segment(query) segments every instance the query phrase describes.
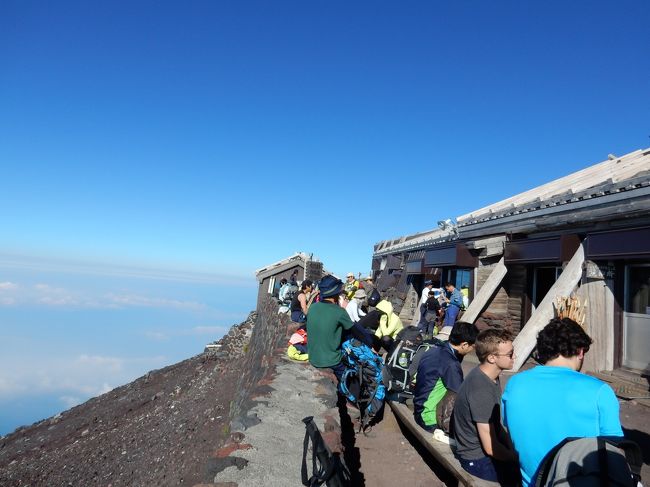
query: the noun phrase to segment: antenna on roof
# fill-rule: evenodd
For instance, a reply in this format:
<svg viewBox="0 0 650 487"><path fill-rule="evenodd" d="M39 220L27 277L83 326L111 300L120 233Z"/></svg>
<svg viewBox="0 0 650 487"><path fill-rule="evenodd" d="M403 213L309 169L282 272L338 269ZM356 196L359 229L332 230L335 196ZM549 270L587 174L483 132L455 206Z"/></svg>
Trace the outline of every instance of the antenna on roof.
<svg viewBox="0 0 650 487"><path fill-rule="evenodd" d="M441 230L446 231L444 230L449 230L456 236L458 236L457 224L452 221L452 220L448 218L449 219L438 221L438 226Z"/></svg>

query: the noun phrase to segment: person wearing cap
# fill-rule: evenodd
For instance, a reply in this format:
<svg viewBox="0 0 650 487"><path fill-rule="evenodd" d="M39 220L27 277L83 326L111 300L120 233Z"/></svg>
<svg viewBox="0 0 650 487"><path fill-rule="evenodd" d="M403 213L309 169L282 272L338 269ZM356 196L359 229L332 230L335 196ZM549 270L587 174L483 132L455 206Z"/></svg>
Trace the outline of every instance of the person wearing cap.
<svg viewBox="0 0 650 487"><path fill-rule="evenodd" d="M360 308L365 301L366 297L366 293L364 289L358 289L354 294L353 298L349 301L345 309L348 314L353 322L359 322L361 318L367 314Z"/></svg>
<svg viewBox="0 0 650 487"><path fill-rule="evenodd" d="M359 281L355 279L354 274L350 272L347 274L346 279L344 290L349 301L353 298L355 292L361 287Z"/></svg>
<svg viewBox="0 0 650 487"><path fill-rule="evenodd" d="M339 380L346 367L341 363L342 357L341 345L345 334L349 332L364 343L368 344L368 338L363 330L359 331L344 308L339 305L339 298L343 293L344 286L342 281L331 275L327 275L320 280L319 287L321 301L311 305L307 317L307 330L309 338L307 344L310 364L317 368L331 368Z"/></svg>

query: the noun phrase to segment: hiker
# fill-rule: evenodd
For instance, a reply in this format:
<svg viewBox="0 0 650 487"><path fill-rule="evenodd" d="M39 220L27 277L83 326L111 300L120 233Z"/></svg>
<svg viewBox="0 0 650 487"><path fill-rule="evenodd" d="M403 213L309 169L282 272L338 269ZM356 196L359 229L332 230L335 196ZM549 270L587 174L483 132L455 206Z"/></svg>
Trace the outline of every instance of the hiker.
<svg viewBox="0 0 650 487"><path fill-rule="evenodd" d="M359 281L355 279L354 274L349 272L346 277L346 281L344 289L346 293L348 300L351 300L357 290L361 287Z"/></svg>
<svg viewBox="0 0 650 487"><path fill-rule="evenodd" d="M398 334L403 328L402 322L398 315L393 310L393 306L391 302L382 298L374 307L381 313L378 326L375 332L375 335L379 341L378 348L382 347L390 354Z"/></svg>
<svg viewBox="0 0 650 487"><path fill-rule="evenodd" d="M364 332L362 328L354 324L345 310L339 304L339 299L343 299L343 282L331 275L326 275L319 283L321 301L311 305L307 318L307 329L309 338L307 344L310 364L317 368L331 368L339 380L346 367L341 363L342 356L341 347L345 332L348 331L354 336L368 345L368 334Z"/></svg>
<svg viewBox="0 0 650 487"><path fill-rule="evenodd" d="M446 326L454 326L457 317L460 310L463 305L463 299L462 295L451 282L447 282L444 286L446 291L445 301L447 304L445 311L444 324Z"/></svg>
<svg viewBox="0 0 650 487"><path fill-rule="evenodd" d="M462 296L463 304L461 308L463 310L467 309L469 305L469 290L468 286L462 286L460 291Z"/></svg>
<svg viewBox="0 0 650 487"><path fill-rule="evenodd" d="M366 299L366 306L368 303L368 299L371 295L375 288L374 282L372 276L369 275L364 278L363 283L363 287L366 293L367 298Z"/></svg>
<svg viewBox="0 0 650 487"><path fill-rule="evenodd" d="M297 277L298 279L298 271L297 269L292 272L292 273L289 280L289 283L294 286L298 286Z"/></svg>
<svg viewBox="0 0 650 487"><path fill-rule="evenodd" d="M541 462L547 453L566 437L594 437L599 436L622 437L623 433L619 417L619 403L611 387L599 379L580 373L584 358L593 342L580 325L568 318L550 320L537 337L537 359L542 365L515 375L508 382L503 394L502 403L504 425L509 431L515 448L519 455L519 462L524 486L533 485Z"/></svg>
<svg viewBox="0 0 650 487"><path fill-rule="evenodd" d="M282 286L279 291L279 301L281 305L290 305L295 293L297 290L297 286L293 285L285 280L285 282Z"/></svg>
<svg viewBox="0 0 650 487"><path fill-rule="evenodd" d="M451 332L447 342L438 346L434 346L424 353L418 363L413 401L414 407L414 418L421 427L428 431L433 431L438 428L437 415L437 406L448 391L457 393L463 381L463 375L461 364L464 356L473 350L478 331L474 324L462 322L458 322Z"/></svg>
<svg viewBox="0 0 650 487"><path fill-rule="evenodd" d="M471 474L479 478L490 481L497 481L504 485L518 485L518 462L517 455L508 436L501 423L500 407L501 389L499 378L502 371L512 369L515 355L512 335L508 330L489 328L479 333L476 340L475 349L480 364L469 373L458 392L453 410L453 434L457 445L456 454L462 467Z"/></svg>
<svg viewBox="0 0 650 487"><path fill-rule="evenodd" d="M441 313L441 307L437 297L431 292L430 292L426 301L423 305L420 306L420 319L417 325L423 335L430 337L435 333L437 321L440 317Z"/></svg>
<svg viewBox="0 0 650 487"><path fill-rule="evenodd" d="M288 342L287 354L290 359L298 361L308 361L307 346L307 334L303 324L302 326L295 331L291 336Z"/></svg>
<svg viewBox="0 0 650 487"><path fill-rule="evenodd" d="M286 278L282 278L281 280L275 283L274 288L272 295L272 297L279 299L279 293L282 287L283 286L287 283L287 279Z"/></svg>
<svg viewBox="0 0 650 487"><path fill-rule="evenodd" d="M350 317L353 322L359 322L361 318L367 314L362 310L362 305L364 304L366 297L366 293L364 289L358 289L354 294L352 299L347 303L346 311Z"/></svg>
<svg viewBox="0 0 650 487"><path fill-rule="evenodd" d="M308 310L308 299L313 287L313 284L311 280L303 280L300 290L292 299L290 308L292 321L298 323L305 323Z"/></svg>
<svg viewBox="0 0 650 487"><path fill-rule="evenodd" d="M433 281L431 280L426 280L424 283L424 287L422 291L420 300L419 305L420 307L427 303L427 299L428 299L433 287Z"/></svg>

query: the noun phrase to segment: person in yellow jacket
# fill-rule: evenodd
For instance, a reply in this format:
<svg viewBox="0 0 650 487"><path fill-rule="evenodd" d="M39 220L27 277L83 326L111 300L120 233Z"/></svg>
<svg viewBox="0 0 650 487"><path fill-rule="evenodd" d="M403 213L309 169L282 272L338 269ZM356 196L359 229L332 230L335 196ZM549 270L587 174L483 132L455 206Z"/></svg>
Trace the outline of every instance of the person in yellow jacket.
<svg viewBox="0 0 650 487"><path fill-rule="evenodd" d="M348 300L352 299L356 291L361 288L360 281L356 280L353 273L348 273L346 277L346 281L344 286L344 290L347 296Z"/></svg>
<svg viewBox="0 0 650 487"><path fill-rule="evenodd" d="M390 353L397 335L403 328L402 322L398 315L394 313L392 304L389 300L382 299L374 307L382 313L375 335L379 339L382 346L386 351Z"/></svg>

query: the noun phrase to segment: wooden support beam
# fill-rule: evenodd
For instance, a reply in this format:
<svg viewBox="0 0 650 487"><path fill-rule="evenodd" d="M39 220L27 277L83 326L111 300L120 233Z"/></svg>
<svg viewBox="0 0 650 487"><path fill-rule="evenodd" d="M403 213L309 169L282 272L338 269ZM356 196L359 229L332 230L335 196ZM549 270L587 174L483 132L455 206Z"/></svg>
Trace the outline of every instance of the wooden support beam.
<svg viewBox="0 0 650 487"><path fill-rule="evenodd" d="M413 416L413 411L403 404L393 401L389 401L391 408L400 421L413 433L420 442L444 468L454 475L461 485L468 487L498 487L498 483L484 480L473 476L463 469L449 445L433 439L432 433L426 431L417 424Z"/></svg>
<svg viewBox="0 0 650 487"><path fill-rule="evenodd" d="M554 304L556 296L570 296L574 289L581 279L582 273L582 267L584 260L584 249L582 243L580 245L558 279L551 288L525 325L513 343L516 356L513 371L518 371L521 366L527 359L530 354L535 347L538 334L554 316Z"/></svg>
<svg viewBox="0 0 650 487"><path fill-rule="evenodd" d="M462 316L462 321L473 323L478 317L481 312L489 302L490 299L498 288L507 272L507 268L504 262L504 257L501 258L479 291Z"/></svg>

